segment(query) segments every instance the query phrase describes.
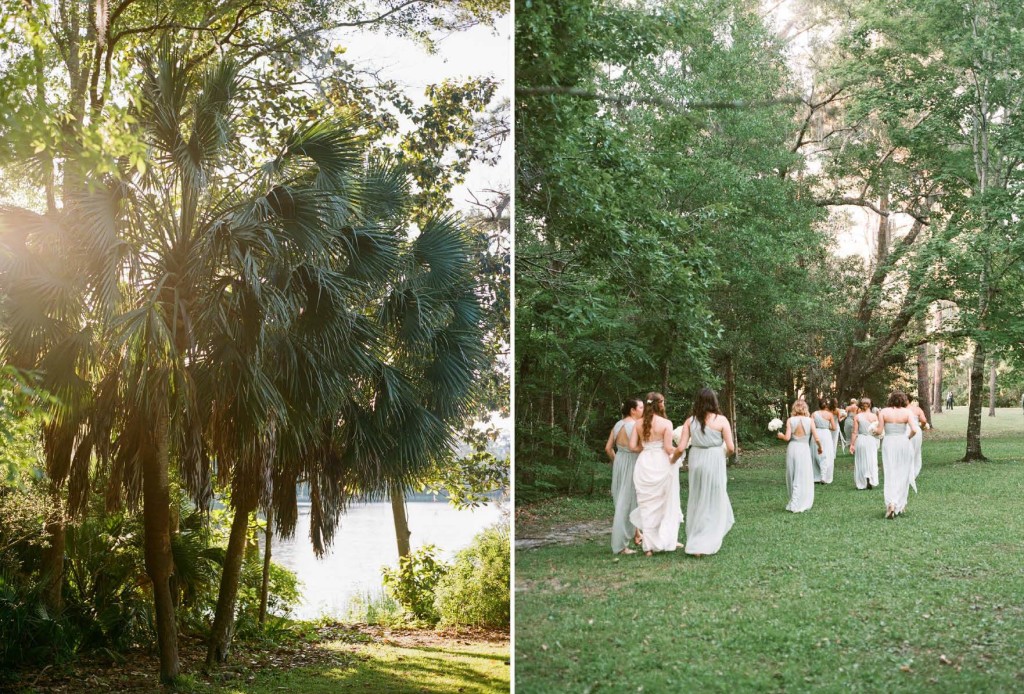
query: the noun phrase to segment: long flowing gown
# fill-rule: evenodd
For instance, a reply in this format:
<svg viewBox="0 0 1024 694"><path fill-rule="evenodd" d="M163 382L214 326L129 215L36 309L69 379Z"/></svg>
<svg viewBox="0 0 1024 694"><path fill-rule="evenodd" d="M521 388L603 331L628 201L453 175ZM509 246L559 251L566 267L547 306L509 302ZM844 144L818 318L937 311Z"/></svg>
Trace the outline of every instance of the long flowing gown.
<svg viewBox="0 0 1024 694"><path fill-rule="evenodd" d="M629 542L635 536L635 528L629 518L630 513L637 508L637 497L633 479L636 460L639 454L626 448L617 448L613 463L611 491L615 509L611 536L611 545L613 553L618 553L627 547ZM617 439L619 432L624 428L627 435L631 435L635 425L635 420L625 419L619 421L613 429L613 439Z"/></svg>
<svg viewBox="0 0 1024 694"><path fill-rule="evenodd" d="M791 435L786 454L786 479L789 492L789 501L785 509L794 512L802 512L808 510L812 507L814 498L814 482L810 447L814 443L811 435L812 421L809 417L795 416L789 419ZM796 436L795 431L801 424L805 433L801 436Z"/></svg>
<svg viewBox="0 0 1024 694"><path fill-rule="evenodd" d="M918 432L911 441L914 455L914 461L913 468L910 480L910 486L917 492L916 480L921 471L922 465L923 423L915 413L911 415L917 424L916 428Z"/></svg>
<svg viewBox="0 0 1024 694"><path fill-rule="evenodd" d="M690 433L692 443L688 455L689 472L688 476L689 488L686 516L686 536L685 553L690 554L715 554L721 547L723 539L734 524L734 515L727 492L726 456L721 432L709 429L702 431L699 424L691 419Z"/></svg>
<svg viewBox="0 0 1024 694"><path fill-rule="evenodd" d="M844 421L844 434L847 441L851 440L855 415L848 414L846 419Z"/></svg>
<svg viewBox="0 0 1024 694"><path fill-rule="evenodd" d="M828 445L831 440L831 432L828 420L817 414L815 414L813 419L819 438L822 443L822 452L818 457L818 462L820 474L820 481L826 484L831 484L833 481L835 454L835 448ZM811 439L809 443L813 450L812 455L817 453L817 448Z"/></svg>
<svg viewBox="0 0 1024 694"><path fill-rule="evenodd" d="M885 435L881 444L884 481L884 498L887 509L890 504L894 506L896 515L902 513L906 508L913 470L914 460L913 446L908 436L911 427L910 423L894 423L886 422L884 426Z"/></svg>
<svg viewBox="0 0 1024 694"><path fill-rule="evenodd" d="M670 465L669 456L664 452L662 440L645 442L635 464L634 478L638 507L629 514L630 523L641 529L643 536L642 548L646 552L674 551L677 547L680 525L684 522L680 501L679 462Z"/></svg>
<svg viewBox="0 0 1024 694"><path fill-rule="evenodd" d="M866 413L859 413L857 417L858 435L855 444L855 460L854 477L856 489L865 489L869 483L873 486L878 486L878 459L879 441L877 437L868 433L868 427L873 424L868 418Z"/></svg>
<svg viewBox="0 0 1024 694"><path fill-rule="evenodd" d="M841 432L841 427L837 418L836 423L836 429L831 430L832 444L832 455L833 467L837 457Z"/></svg>

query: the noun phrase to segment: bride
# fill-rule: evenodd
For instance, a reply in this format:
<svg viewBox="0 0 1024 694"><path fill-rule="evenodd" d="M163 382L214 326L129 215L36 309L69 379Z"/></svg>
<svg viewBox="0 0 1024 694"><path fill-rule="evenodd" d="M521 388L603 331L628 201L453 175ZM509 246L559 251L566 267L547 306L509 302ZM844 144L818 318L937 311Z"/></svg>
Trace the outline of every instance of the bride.
<svg viewBox="0 0 1024 694"><path fill-rule="evenodd" d="M678 541L679 529L683 521L680 499L679 474L680 464L671 462L669 456L675 451L672 442L672 422L665 417L665 398L659 393L652 392L647 394L642 420L634 427L630 437L630 449L640 452L636 460L634 471L634 483L638 506L630 514L630 522L642 532L642 547L648 557L655 552L672 551L682 546Z"/></svg>

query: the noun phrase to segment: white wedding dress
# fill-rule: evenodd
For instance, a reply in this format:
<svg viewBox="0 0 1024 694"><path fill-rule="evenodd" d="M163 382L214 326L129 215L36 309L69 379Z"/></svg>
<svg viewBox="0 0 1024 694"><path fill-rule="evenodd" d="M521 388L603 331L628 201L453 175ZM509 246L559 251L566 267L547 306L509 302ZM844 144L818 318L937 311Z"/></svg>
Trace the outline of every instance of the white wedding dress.
<svg viewBox="0 0 1024 694"><path fill-rule="evenodd" d="M683 522L683 515L681 507L679 474L681 466L679 462L670 465L669 456L665 453L661 439L654 441L645 442L642 450L636 460L634 471L634 484L638 506L629 515L629 521L643 533L642 547L644 551L660 552L673 551L677 548L680 527Z"/></svg>

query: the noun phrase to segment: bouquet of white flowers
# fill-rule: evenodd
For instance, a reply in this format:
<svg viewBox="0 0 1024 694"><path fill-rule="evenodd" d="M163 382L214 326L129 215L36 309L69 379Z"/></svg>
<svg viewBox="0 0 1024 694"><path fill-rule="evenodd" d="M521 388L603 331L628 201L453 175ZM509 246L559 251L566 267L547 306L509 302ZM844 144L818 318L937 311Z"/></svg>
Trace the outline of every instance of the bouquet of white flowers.
<svg viewBox="0 0 1024 694"><path fill-rule="evenodd" d="M877 432L877 427L876 423L873 422L868 425L867 432L869 435L873 435Z"/></svg>
<svg viewBox="0 0 1024 694"><path fill-rule="evenodd" d="M782 429L783 425L782 420L778 418L774 418L769 422L768 427L769 432L777 432Z"/></svg>
<svg viewBox="0 0 1024 694"><path fill-rule="evenodd" d="M678 446L681 436L683 430L683 426L681 425L673 429L672 440L673 445Z"/></svg>

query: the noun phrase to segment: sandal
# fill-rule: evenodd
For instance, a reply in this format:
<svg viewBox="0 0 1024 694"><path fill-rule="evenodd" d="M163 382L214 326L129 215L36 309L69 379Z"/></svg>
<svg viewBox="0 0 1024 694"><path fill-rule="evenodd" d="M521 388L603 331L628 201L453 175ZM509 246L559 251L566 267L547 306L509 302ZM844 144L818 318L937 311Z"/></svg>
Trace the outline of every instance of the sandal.
<svg viewBox="0 0 1024 694"><path fill-rule="evenodd" d="M618 554L629 555L636 554L635 550L630 549L627 547L620 551Z"/></svg>

